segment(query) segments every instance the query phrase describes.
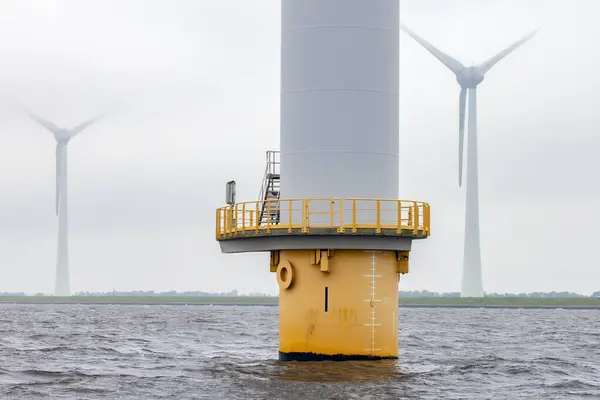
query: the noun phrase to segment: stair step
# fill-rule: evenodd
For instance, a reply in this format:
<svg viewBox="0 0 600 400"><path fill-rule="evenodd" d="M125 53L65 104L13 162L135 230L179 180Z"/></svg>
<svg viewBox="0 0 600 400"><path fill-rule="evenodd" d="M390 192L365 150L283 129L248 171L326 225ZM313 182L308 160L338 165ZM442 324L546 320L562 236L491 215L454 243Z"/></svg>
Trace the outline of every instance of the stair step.
<svg viewBox="0 0 600 400"><path fill-rule="evenodd" d="M275 158L272 159L268 152L267 161L267 170L264 175L263 184L259 200L264 201L262 204L259 218L260 224L269 223L278 224L280 219L280 214L281 214L279 202L277 201L280 197L280 193L281 179L279 171L279 162L275 160Z"/></svg>

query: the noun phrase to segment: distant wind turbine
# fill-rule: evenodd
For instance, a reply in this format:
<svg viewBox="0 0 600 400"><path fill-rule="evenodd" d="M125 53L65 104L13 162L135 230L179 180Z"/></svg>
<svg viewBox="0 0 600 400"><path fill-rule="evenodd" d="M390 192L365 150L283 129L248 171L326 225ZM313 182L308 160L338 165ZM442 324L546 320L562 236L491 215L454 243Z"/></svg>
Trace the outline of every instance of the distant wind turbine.
<svg viewBox="0 0 600 400"><path fill-rule="evenodd" d="M58 246L55 288L54 292L56 296L70 296L70 284L68 254L68 216L67 181L67 146L70 140L80 133L85 129L100 119L102 115L97 116L71 129L60 128L28 110L27 115L54 134L55 139L57 143L56 148L56 214L59 218L58 229Z"/></svg>
<svg viewBox="0 0 600 400"><path fill-rule="evenodd" d="M477 87L484 79L485 74L502 59L534 36L537 30L530 33L506 48L493 57L477 66L466 67L461 63L438 49L405 26L401 25L402 29L453 72L461 88L459 99L459 120L458 169L459 187L462 186L462 177L464 138L465 111L468 92L468 134L465 230L463 270L461 297L483 297L479 224L479 218L477 148L477 108L476 103Z"/></svg>

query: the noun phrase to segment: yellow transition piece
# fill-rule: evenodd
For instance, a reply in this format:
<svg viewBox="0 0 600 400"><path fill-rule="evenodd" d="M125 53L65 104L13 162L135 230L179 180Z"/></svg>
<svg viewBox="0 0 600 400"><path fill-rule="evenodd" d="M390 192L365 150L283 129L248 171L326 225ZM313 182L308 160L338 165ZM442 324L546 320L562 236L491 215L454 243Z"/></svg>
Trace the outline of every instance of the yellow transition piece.
<svg viewBox="0 0 600 400"><path fill-rule="evenodd" d="M398 287L399 273L408 273L408 252L347 250L284 250L271 253L272 272L276 272L280 290L279 299L279 340L280 360L398 358Z"/></svg>

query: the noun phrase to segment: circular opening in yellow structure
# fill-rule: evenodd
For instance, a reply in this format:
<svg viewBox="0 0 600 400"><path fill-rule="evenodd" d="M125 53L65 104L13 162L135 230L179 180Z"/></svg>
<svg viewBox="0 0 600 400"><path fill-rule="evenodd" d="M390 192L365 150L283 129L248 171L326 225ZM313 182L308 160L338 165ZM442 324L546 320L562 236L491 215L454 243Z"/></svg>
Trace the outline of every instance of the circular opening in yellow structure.
<svg viewBox="0 0 600 400"><path fill-rule="evenodd" d="M277 277L278 283L281 289L287 289L291 286L293 279L293 269L291 264L287 261L283 261L278 265L277 270Z"/></svg>

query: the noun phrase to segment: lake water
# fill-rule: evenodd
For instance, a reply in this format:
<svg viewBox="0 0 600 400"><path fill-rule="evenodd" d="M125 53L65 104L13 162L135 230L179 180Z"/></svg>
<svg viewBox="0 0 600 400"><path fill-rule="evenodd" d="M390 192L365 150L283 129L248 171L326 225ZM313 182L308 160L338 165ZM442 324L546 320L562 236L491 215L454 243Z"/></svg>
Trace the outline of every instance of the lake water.
<svg viewBox="0 0 600 400"><path fill-rule="evenodd" d="M489 309L419 309L401 308L399 312L400 359L396 361L295 363L278 363L277 307L186 306L0 305L0 399L144 399L441 399L557 399L600 398L600 311Z"/></svg>

